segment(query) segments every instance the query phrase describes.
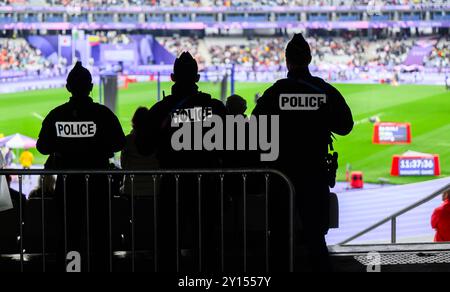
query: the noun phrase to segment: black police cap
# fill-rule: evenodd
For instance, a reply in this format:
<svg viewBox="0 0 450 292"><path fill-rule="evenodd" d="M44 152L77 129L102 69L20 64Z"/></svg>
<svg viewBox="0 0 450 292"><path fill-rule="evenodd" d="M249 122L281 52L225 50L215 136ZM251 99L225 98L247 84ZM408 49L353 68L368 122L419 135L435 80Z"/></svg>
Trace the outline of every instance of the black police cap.
<svg viewBox="0 0 450 292"><path fill-rule="evenodd" d="M193 57L189 52L183 52L176 60L174 66L174 74L178 77L176 78L185 79L196 78L198 74L198 65L196 61Z"/></svg>
<svg viewBox="0 0 450 292"><path fill-rule="evenodd" d="M67 78L67 82L68 84L79 85L92 84L92 76L90 72L84 66L83 68L82 62L77 62L76 64L69 74Z"/></svg>
<svg viewBox="0 0 450 292"><path fill-rule="evenodd" d="M308 43L305 39L302 34L296 34L287 46L286 51L286 57L288 62L300 66L307 66L311 63L312 59L311 49Z"/></svg>

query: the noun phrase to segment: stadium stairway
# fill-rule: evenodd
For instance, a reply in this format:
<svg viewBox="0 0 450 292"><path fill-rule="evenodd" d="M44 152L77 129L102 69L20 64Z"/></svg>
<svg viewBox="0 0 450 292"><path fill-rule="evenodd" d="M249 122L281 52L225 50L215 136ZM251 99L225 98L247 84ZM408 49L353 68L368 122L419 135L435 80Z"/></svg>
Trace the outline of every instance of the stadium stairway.
<svg viewBox="0 0 450 292"><path fill-rule="evenodd" d="M375 189L338 193L340 208L340 229L331 230L327 237L327 241L329 245L336 245L378 222L402 209L407 207L428 196L439 189L450 183L450 177L425 182L400 186L391 186ZM438 197L433 200L425 204L398 218L397 227L397 237L399 243L433 242L434 232L431 227L431 216L433 212L443 201ZM391 234L391 225L388 223L360 238L351 244L366 244L385 243L390 242Z"/></svg>

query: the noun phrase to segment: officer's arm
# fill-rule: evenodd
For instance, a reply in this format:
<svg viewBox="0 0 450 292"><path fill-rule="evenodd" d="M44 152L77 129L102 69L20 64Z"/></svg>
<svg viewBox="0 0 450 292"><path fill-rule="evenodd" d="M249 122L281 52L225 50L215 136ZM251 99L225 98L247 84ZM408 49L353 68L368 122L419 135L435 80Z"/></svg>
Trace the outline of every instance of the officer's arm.
<svg viewBox="0 0 450 292"><path fill-rule="evenodd" d="M329 85L329 89L327 94L328 98L329 106L328 104L329 112L329 116L328 118L330 130L334 133L339 135L344 136L348 135L352 131L354 124L352 113L350 108L346 102L345 99L339 91L333 87L334 86Z"/></svg>
<svg viewBox="0 0 450 292"><path fill-rule="evenodd" d="M126 144L126 138L121 125L117 117L111 112L111 124L109 128L110 130L108 139L105 141L111 141L110 145L108 142L110 148L109 150L113 153L119 152L124 149L124 148Z"/></svg>
<svg viewBox="0 0 450 292"><path fill-rule="evenodd" d="M37 143L36 147L39 152L44 155L48 155L52 154L56 152L56 130L54 124L52 124L51 119L50 117L47 117L43 122L42 126Z"/></svg>
<svg viewBox="0 0 450 292"><path fill-rule="evenodd" d="M267 100L268 101L273 99L274 91L273 93L271 89L268 89L258 100L255 108L252 114L253 115L257 117L261 115L268 115L268 113L273 112L277 109L270 109L270 105L269 107Z"/></svg>

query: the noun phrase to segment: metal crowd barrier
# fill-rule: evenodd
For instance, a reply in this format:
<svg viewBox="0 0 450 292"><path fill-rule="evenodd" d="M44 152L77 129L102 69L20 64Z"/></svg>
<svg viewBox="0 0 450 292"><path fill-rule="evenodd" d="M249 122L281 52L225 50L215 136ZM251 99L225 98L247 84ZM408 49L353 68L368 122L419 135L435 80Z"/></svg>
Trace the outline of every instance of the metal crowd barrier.
<svg viewBox="0 0 450 292"><path fill-rule="evenodd" d="M136 258L135 211L135 177L140 176L149 176L153 177L154 193L153 199L154 233L154 271L158 271L158 228L159 224L157 215L158 211L158 195L156 182L158 178L171 177L175 178L176 226L176 271L180 272L180 177L187 175L195 175L197 179L198 191L197 196L199 209L198 210L198 253L199 269L201 273L203 260L202 231L202 176L217 176L220 180L220 220L220 267L223 272L225 268L225 223L224 210L225 180L226 176L239 175L242 180L243 218L243 262L244 272L247 272L248 262L248 244L247 239L248 209L247 198L248 194L247 185L247 179L249 175L262 175L264 179L265 220L264 224L265 266L266 273L270 271L269 254L270 235L269 226L269 191L271 178L277 177L283 181L288 188L289 212L289 271L293 272L295 263L295 203L295 189L288 177L279 171L270 169L197 169L187 170L126 171L119 170L73 171L21 170L0 170L0 176L5 175L17 176L19 184L19 209L18 214L19 218L20 271L24 272L24 233L23 224L24 220L23 207L23 185L25 176L39 176L42 184L45 176L56 175L63 178L64 192L64 247L65 255L68 255L67 222L67 207L66 203L67 187L66 182L68 177L73 175L84 176L86 184L86 229L87 240L86 244L87 250L87 271L90 271L90 229L89 198L90 194L89 181L91 177L101 175L107 176L108 180L109 238L109 270L113 272L113 259L114 255L112 233L113 224L112 205L112 182L113 176L122 176L130 179L131 185L131 259L132 271L135 271ZM44 188L42 188L41 199L41 215L40 222L42 230L42 249L40 254L42 258L42 272L47 271L46 226L46 217Z"/></svg>

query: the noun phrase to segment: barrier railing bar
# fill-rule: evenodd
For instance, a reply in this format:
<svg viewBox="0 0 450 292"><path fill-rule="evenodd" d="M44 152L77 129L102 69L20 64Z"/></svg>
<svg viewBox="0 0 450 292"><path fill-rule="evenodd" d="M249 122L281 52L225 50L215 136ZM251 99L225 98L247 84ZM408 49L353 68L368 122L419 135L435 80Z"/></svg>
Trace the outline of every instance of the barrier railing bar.
<svg viewBox="0 0 450 292"><path fill-rule="evenodd" d="M134 175L130 175L131 185L131 218L132 222L131 227L131 234L132 254L132 272L136 271L135 270L136 251L135 250L136 246L135 245L135 210L134 206L135 200L135 179Z"/></svg>
<svg viewBox="0 0 450 292"><path fill-rule="evenodd" d="M108 227L109 247L109 255L108 253L109 261L109 271L113 273L113 254L112 233L112 177L110 174L108 177Z"/></svg>
<svg viewBox="0 0 450 292"><path fill-rule="evenodd" d="M221 261L221 272L225 272L225 248L224 227L224 181L225 177L222 173L222 175L220 175L220 189L221 187L220 196L220 226L221 224L220 231L220 240L221 258L220 263Z"/></svg>
<svg viewBox="0 0 450 292"><path fill-rule="evenodd" d="M265 176L265 259L266 271L268 274L270 267L270 260L269 251L270 247L269 242L269 187L270 182L269 181L270 177L267 173Z"/></svg>
<svg viewBox="0 0 450 292"><path fill-rule="evenodd" d="M89 193L89 181L90 177L89 175L85 175L86 187L86 231L87 237L86 241L87 253L86 251L87 257L87 272L90 272L90 262L91 258L90 249L90 216L89 211L90 213Z"/></svg>
<svg viewBox="0 0 450 292"><path fill-rule="evenodd" d="M176 215L175 213L176 219L176 266L177 272L180 272L180 225L179 227L180 221L180 205L179 198L180 200L179 193L179 175L175 175L176 187L176 199L175 197L176 205L176 211L175 209Z"/></svg>
<svg viewBox="0 0 450 292"><path fill-rule="evenodd" d="M203 249L202 240L203 235L202 232L202 188L201 190L202 182L202 175L199 174L197 177L198 183L198 234L198 254L199 268L199 272L202 272L203 268L203 265L202 260L203 262L202 247Z"/></svg>
<svg viewBox="0 0 450 292"><path fill-rule="evenodd" d="M46 270L46 241L45 232L46 234L45 225L45 189L46 188L42 187L41 194L41 215L42 235L42 271L45 272ZM40 177L41 181L41 186L44 186L44 177L43 175Z"/></svg>
<svg viewBox="0 0 450 292"><path fill-rule="evenodd" d="M64 225L64 254L67 255L68 253L68 232L67 227L68 229L67 220L67 175L63 175L63 205ZM64 262L66 262L66 259L64 259Z"/></svg>
<svg viewBox="0 0 450 292"><path fill-rule="evenodd" d="M247 272L247 177L244 173L242 176L243 182L243 266L244 272Z"/></svg>
<svg viewBox="0 0 450 292"><path fill-rule="evenodd" d="M19 175L19 220L20 242L19 240L20 254L20 271L23 272L24 270L24 257L23 240L24 242L23 235L24 235L23 228L23 198L22 200L23 192L23 176Z"/></svg>
<svg viewBox="0 0 450 292"><path fill-rule="evenodd" d="M158 211L157 213L158 208L157 203L158 205L157 180L157 175L153 175L154 191L154 198L153 196L154 202L154 211L153 209L154 220L153 225L154 223L154 271L158 273L158 221L157 217L158 215Z"/></svg>
<svg viewBox="0 0 450 292"><path fill-rule="evenodd" d="M392 218L391 225L391 244L396 244L397 242L397 218L395 217L396 218Z"/></svg>
<svg viewBox="0 0 450 292"><path fill-rule="evenodd" d="M204 173L206 175L247 174L270 174L278 176L286 183L289 189L289 201L291 206L289 212L289 269L292 273L295 268L295 220L295 190L293 184L286 175L279 171L271 169L191 169L169 170L144 170L136 171L114 170L37 170L39 169L27 170L8 169L4 170L0 170L0 175L15 175L19 176L20 191L22 192L22 179L23 175L37 176L38 175L58 175L64 177L64 201L65 247L67 255L67 223L66 178L70 175L85 175L86 185L86 195L87 243L87 271L90 271L90 245L89 184L90 176L103 175L124 175L122 176L132 175L136 176L143 175L152 175L154 183L154 243L154 261L155 271L158 271L158 231L157 208L158 204L157 181L158 175L161 179L165 175L172 175L197 174L199 186L199 207L201 207L201 177ZM20 235L21 237L21 271L23 271L24 258L23 241L23 226L21 225ZM203 269L202 264L202 254L200 251L199 256L201 270ZM199 210L199 227L202 227L201 216L201 210ZM199 240L202 239L202 228L199 229ZM20 217L23 222L23 215L21 212ZM198 245L202 245L202 241L200 240Z"/></svg>

